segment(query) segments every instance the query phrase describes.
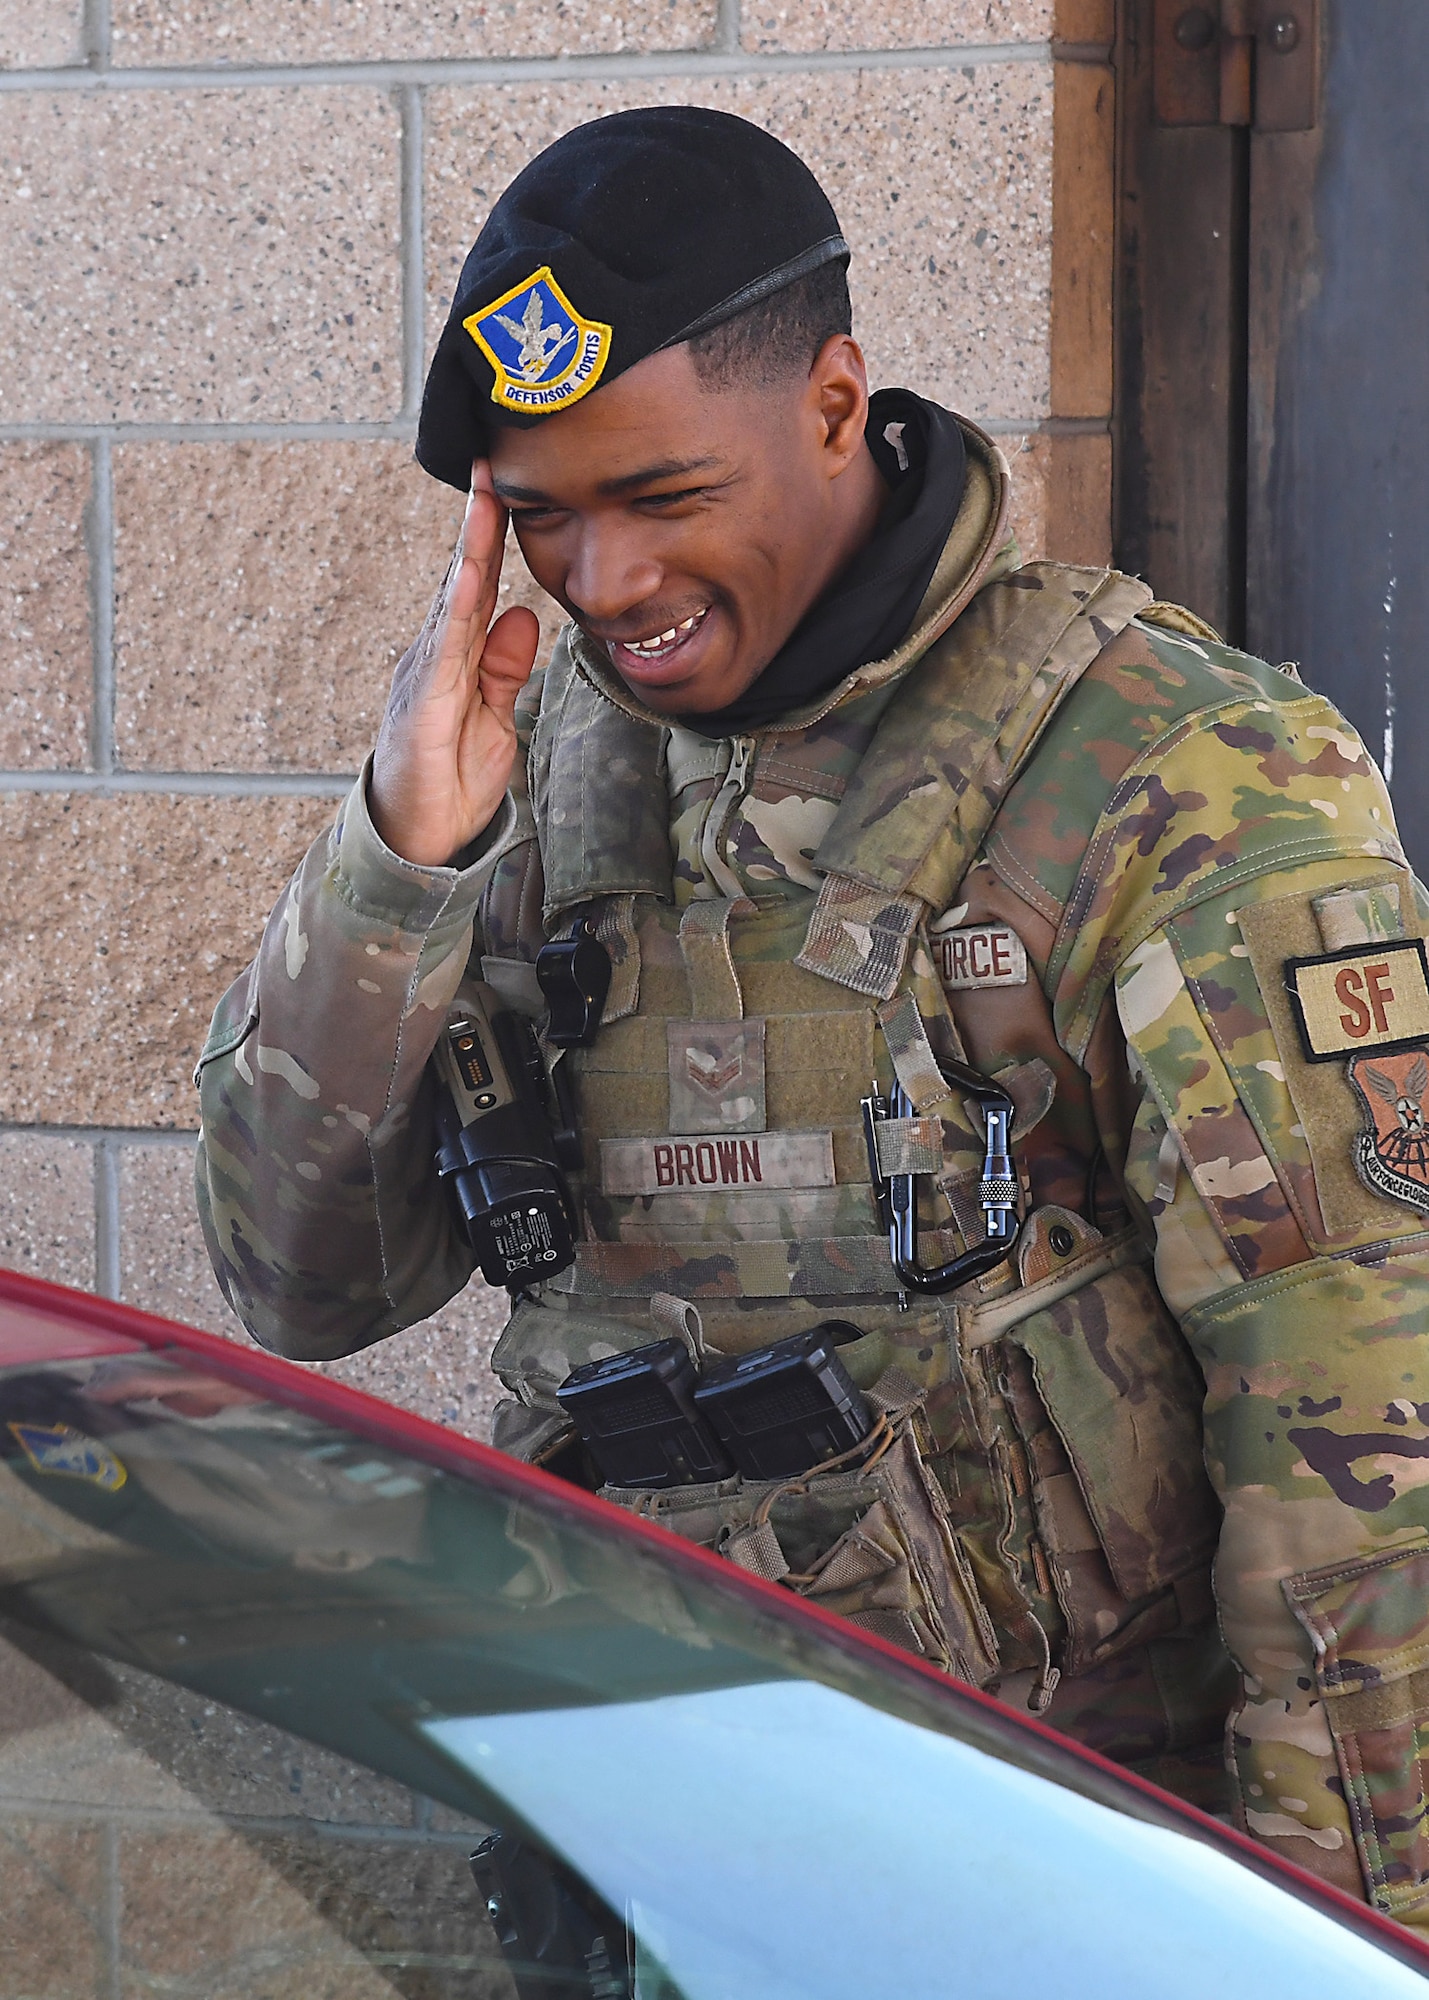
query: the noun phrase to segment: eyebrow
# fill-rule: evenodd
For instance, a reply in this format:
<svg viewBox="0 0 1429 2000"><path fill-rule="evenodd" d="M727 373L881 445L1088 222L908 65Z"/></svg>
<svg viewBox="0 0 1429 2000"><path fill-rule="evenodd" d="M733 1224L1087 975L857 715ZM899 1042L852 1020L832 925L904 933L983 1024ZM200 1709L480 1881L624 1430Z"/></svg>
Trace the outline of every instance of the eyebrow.
<svg viewBox="0 0 1429 2000"><path fill-rule="evenodd" d="M600 482L597 490L603 497L618 497L653 483L718 468L722 462L713 454L694 458L659 461L630 473ZM549 506L554 504L549 495L538 489L494 479L493 484L498 497L504 501Z"/></svg>

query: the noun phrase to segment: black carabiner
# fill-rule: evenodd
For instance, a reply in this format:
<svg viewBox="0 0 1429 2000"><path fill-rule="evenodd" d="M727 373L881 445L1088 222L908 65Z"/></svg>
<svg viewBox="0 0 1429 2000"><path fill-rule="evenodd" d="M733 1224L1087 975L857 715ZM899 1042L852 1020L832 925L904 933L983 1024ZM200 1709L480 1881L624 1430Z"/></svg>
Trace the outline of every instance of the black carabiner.
<svg viewBox="0 0 1429 2000"><path fill-rule="evenodd" d="M906 1173L884 1176L878 1160L876 1128L881 1121L914 1119L917 1109L899 1083L886 1099L875 1089L861 1104L870 1169L880 1219L889 1233L890 1258L901 1285L909 1291L934 1295L946 1293L996 1268L1012 1254L1022 1226L1017 1215L1018 1181L1011 1155L1011 1130L1015 1108L1007 1094L962 1062L939 1059L939 1068L947 1082L980 1105L985 1121L985 1153L978 1193L985 1220L985 1238L939 1268L925 1269L917 1259L917 1175Z"/></svg>

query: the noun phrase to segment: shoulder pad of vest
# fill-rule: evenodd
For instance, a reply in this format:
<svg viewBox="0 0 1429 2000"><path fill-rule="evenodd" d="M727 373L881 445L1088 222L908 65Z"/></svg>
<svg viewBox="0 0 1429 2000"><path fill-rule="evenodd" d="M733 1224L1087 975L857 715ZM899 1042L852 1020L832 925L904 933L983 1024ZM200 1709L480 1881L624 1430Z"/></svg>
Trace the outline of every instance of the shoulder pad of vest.
<svg viewBox="0 0 1429 2000"><path fill-rule="evenodd" d="M1222 635L1207 622L1185 607L1172 602L1156 600L1146 605L1138 615L1138 622L1152 624L1160 628L1212 643L1225 644Z"/></svg>
<svg viewBox="0 0 1429 2000"><path fill-rule="evenodd" d="M900 685L812 861L825 880L797 963L850 988L887 999L897 988L914 928L923 909L947 906L1004 798L1056 710L1103 648L1137 616L1151 597L1147 585L1114 571L1036 562L985 586Z"/></svg>
<svg viewBox="0 0 1429 2000"><path fill-rule="evenodd" d="M1051 716L1101 649L1122 631L1150 599L1147 586L1115 571L1034 562L984 587L899 688L813 861L816 869L899 894L911 888L934 844L946 845L955 826L957 854L943 857L955 887L1014 776L1024 763Z"/></svg>
<svg viewBox="0 0 1429 2000"><path fill-rule="evenodd" d="M673 868L664 764L665 731L620 709L583 676L573 658L567 627L557 642L544 677L530 763L532 808L539 833L545 884L544 918L552 926L572 908L605 896L651 895L673 901Z"/></svg>

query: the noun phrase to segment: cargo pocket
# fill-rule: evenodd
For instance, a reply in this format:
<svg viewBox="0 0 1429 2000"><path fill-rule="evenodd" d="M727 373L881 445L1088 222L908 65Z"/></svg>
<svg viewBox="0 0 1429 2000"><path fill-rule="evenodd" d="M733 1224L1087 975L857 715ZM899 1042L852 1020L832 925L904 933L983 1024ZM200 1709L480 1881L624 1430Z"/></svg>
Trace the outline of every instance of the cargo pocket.
<svg viewBox="0 0 1429 2000"><path fill-rule="evenodd" d="M1222 1513L1204 1468L1202 1439L1203 1379L1143 1263L1134 1260L1103 1271L1007 1330L1003 1390L1031 1461L1033 1509L1070 1634L1064 1671L1074 1673L1206 1616L1212 1607L1209 1575Z"/></svg>
<svg viewBox="0 0 1429 2000"><path fill-rule="evenodd" d="M924 1465L917 1432L918 1407L905 1405L884 1415L884 1441L867 1464L848 1470L821 1470L780 1482L731 1481L658 1493L605 1486L603 1495L848 1619L851 1623L976 1686L997 1676L997 1641L939 1489Z"/></svg>
<svg viewBox="0 0 1429 2000"><path fill-rule="evenodd" d="M1369 1901L1388 1915L1406 1921L1429 1901L1429 1837L1422 1746L1429 1734L1429 1645L1423 1637L1429 1593L1429 1542L1291 1577L1282 1586L1290 1607L1311 1638L1315 1653L1317 1682L1331 1730Z"/></svg>

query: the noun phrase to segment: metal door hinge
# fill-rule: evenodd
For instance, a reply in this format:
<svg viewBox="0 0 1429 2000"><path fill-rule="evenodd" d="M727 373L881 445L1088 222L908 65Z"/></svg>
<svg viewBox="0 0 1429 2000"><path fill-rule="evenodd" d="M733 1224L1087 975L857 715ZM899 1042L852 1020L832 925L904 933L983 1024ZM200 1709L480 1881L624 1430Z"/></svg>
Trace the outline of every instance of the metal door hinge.
<svg viewBox="0 0 1429 2000"><path fill-rule="evenodd" d="M1188 4L1188 0L1154 0L1154 82L1156 119L1162 124L1247 126L1266 132L1310 129L1317 123L1321 35L1320 0L1204 0L1204 4Z"/></svg>

